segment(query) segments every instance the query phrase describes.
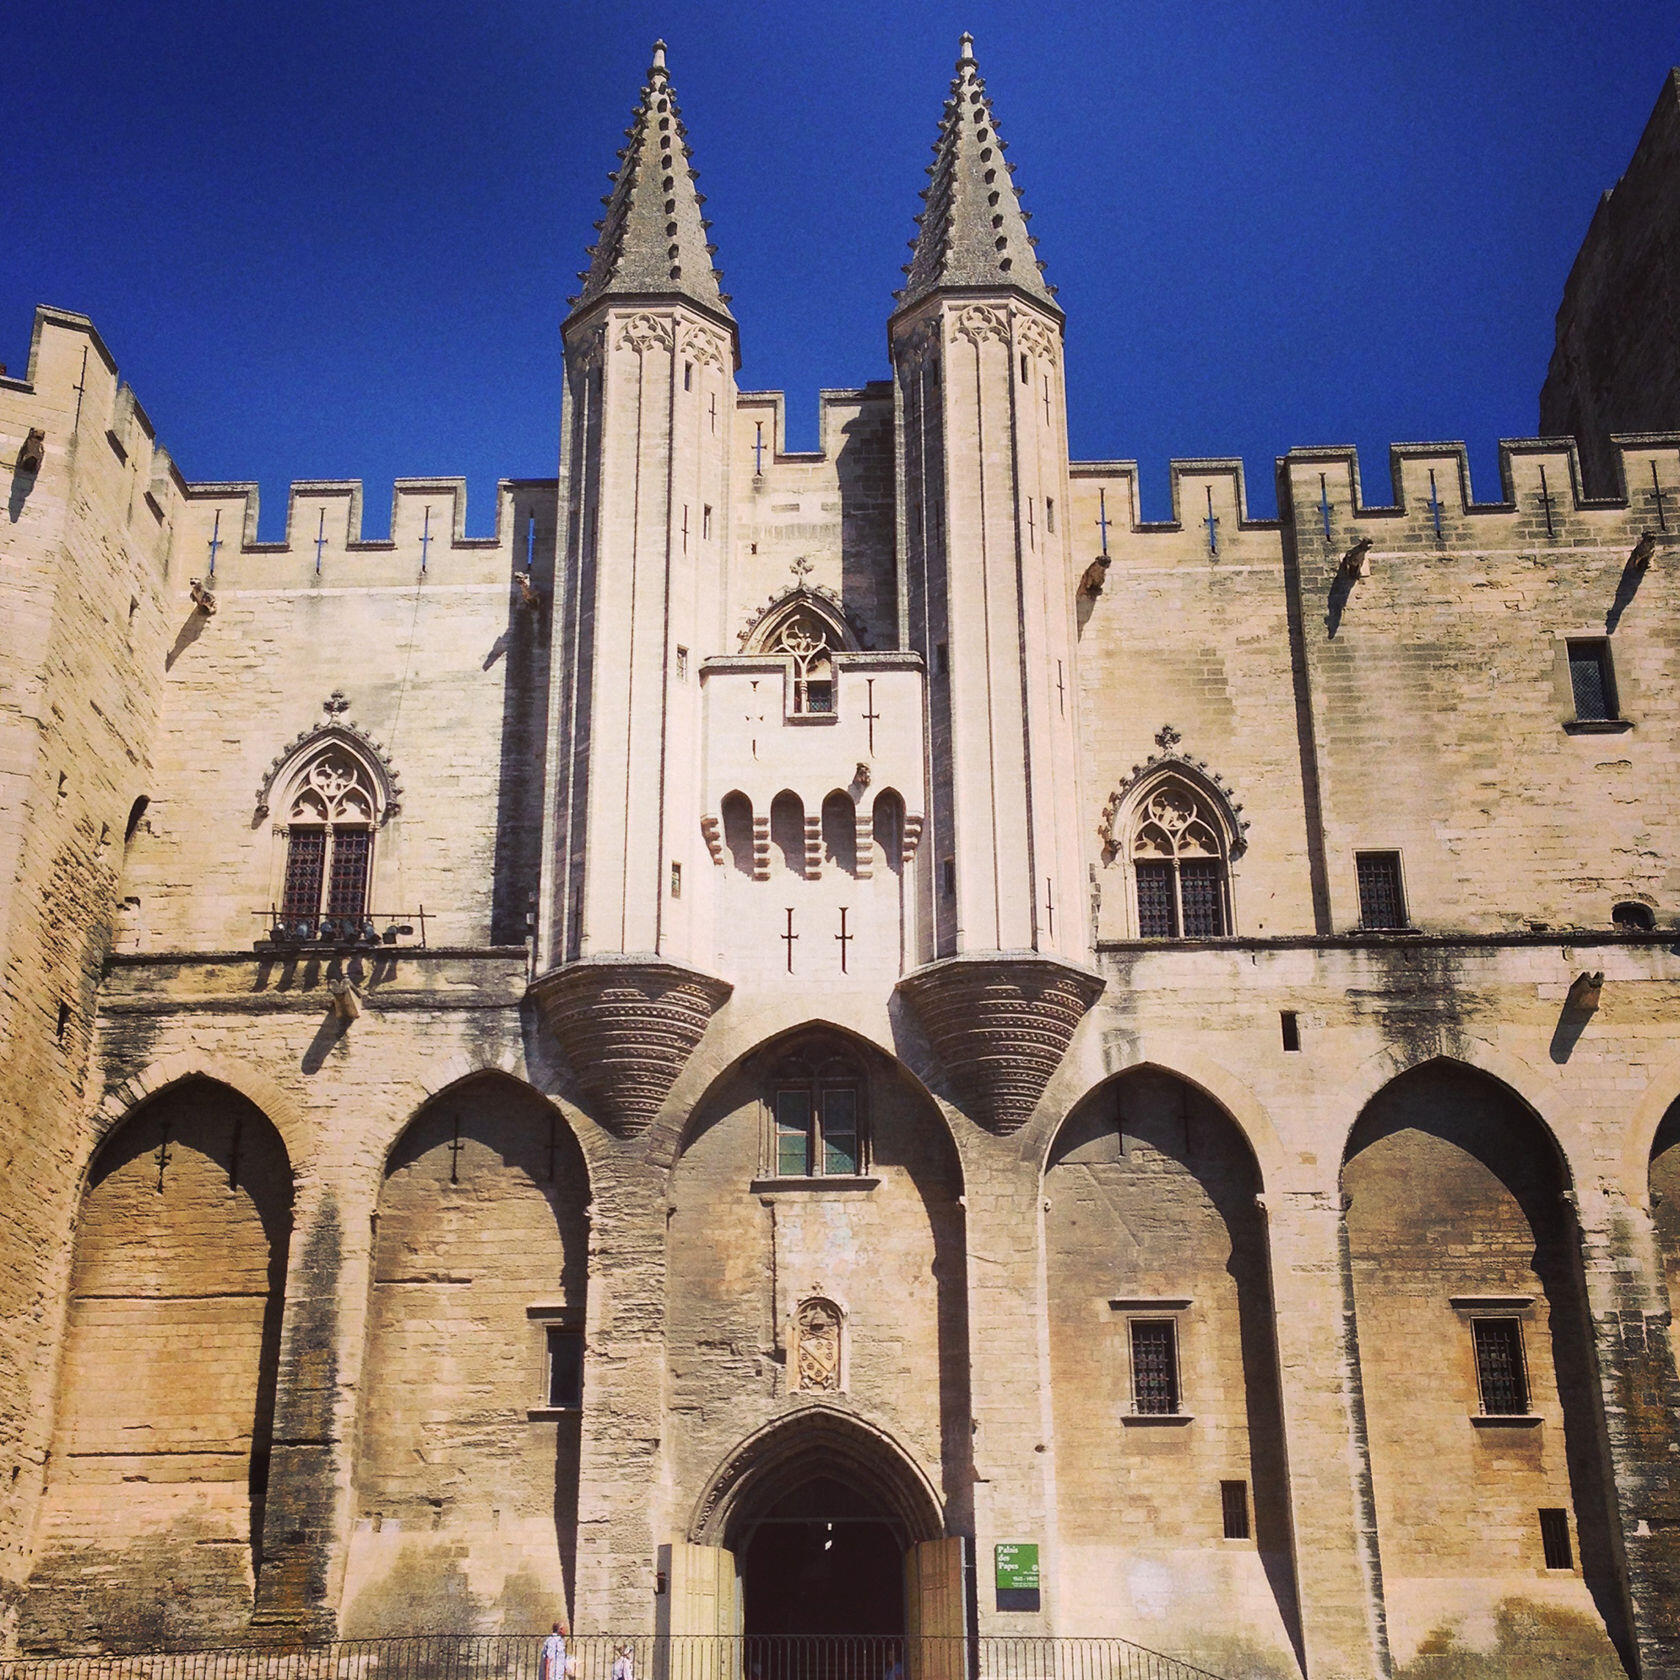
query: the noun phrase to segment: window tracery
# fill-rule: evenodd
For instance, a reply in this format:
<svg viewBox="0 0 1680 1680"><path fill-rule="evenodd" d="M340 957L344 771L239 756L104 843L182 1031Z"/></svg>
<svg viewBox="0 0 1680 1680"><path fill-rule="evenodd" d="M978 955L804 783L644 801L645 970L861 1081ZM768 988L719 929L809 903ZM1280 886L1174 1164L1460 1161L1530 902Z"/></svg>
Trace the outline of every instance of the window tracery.
<svg viewBox="0 0 1680 1680"><path fill-rule="evenodd" d="M1129 848L1134 874L1138 934L1145 938L1218 937L1230 932L1226 843L1221 822L1187 781L1172 775L1159 780L1136 804Z"/></svg>
<svg viewBox="0 0 1680 1680"><path fill-rule="evenodd" d="M366 914L374 829L379 819L380 805L378 783L367 765L341 742L331 740L306 759L290 784L286 809L286 858L279 916L296 937L360 932Z"/></svg>
<svg viewBox="0 0 1680 1680"><path fill-rule="evenodd" d="M764 651L787 656L791 659L790 711L794 714L828 714L834 711L834 666L829 638L829 628L816 614L800 610L783 619Z"/></svg>

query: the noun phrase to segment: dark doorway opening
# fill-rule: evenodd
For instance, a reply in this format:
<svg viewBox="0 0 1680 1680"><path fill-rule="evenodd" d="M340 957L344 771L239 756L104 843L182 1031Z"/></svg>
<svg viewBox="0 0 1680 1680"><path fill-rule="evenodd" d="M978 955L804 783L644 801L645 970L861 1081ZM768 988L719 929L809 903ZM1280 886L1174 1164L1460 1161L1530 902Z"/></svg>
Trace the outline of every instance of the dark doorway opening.
<svg viewBox="0 0 1680 1680"><path fill-rule="evenodd" d="M744 1632L750 1636L863 1636L896 1640L904 1634L904 1542L897 1529L855 1491L832 1479L816 1478L790 1491L752 1525L741 1555Z"/></svg>

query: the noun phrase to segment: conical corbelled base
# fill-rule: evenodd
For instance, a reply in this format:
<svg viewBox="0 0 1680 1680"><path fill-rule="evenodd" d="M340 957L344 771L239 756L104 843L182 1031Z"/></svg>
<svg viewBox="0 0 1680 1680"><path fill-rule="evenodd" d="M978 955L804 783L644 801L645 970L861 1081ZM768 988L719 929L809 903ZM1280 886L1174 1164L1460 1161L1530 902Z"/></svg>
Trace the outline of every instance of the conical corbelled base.
<svg viewBox="0 0 1680 1680"><path fill-rule="evenodd" d="M734 989L728 983L681 964L657 958L613 955L583 959L536 979L531 988L564 1053L594 1117L615 1134L626 1137L638 1136L653 1120L715 1013Z"/></svg>
<svg viewBox="0 0 1680 1680"><path fill-rule="evenodd" d="M948 1075L966 1113L994 1134L1012 1134L1028 1120L1062 1059L1081 1020L1101 994L1105 983L1100 974L1034 953L987 953L942 959L914 971L899 982L898 990L911 1006Z"/></svg>

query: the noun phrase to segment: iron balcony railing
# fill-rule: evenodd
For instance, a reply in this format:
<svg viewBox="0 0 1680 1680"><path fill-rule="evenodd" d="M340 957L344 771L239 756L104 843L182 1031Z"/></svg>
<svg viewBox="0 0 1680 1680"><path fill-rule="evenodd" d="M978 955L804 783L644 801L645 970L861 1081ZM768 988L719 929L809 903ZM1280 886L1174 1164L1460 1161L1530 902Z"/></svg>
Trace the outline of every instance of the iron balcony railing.
<svg viewBox="0 0 1680 1680"><path fill-rule="evenodd" d="M543 1673L543 1636L433 1634L295 1646L253 1646L126 1654L36 1655L0 1661L0 1680L1220 1680L1205 1669L1117 1637L901 1637L854 1635L582 1635L569 1639L566 1675Z"/></svg>
<svg viewBox="0 0 1680 1680"><path fill-rule="evenodd" d="M414 912L368 912L354 916L285 916L273 905L266 911L251 912L266 925L254 943L260 953L298 948L373 949L402 945L426 946L426 913L423 906Z"/></svg>

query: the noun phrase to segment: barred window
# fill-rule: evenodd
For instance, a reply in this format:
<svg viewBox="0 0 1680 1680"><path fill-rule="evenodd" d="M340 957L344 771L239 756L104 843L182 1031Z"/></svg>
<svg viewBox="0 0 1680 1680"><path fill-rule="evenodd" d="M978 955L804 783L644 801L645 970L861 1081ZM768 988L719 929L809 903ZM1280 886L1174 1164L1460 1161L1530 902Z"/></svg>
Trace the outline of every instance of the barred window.
<svg viewBox="0 0 1680 1680"><path fill-rule="evenodd" d="M1179 1387L1176 1348L1176 1323L1172 1320L1132 1320L1130 1328L1133 1399L1133 1410L1138 1415L1172 1416L1179 1412Z"/></svg>
<svg viewBox="0 0 1680 1680"><path fill-rule="evenodd" d="M787 1057L776 1069L771 1100L772 1130L769 1168L776 1177L821 1177L854 1176L865 1170L862 1112L863 1082L857 1067L846 1057L831 1056L818 1060L804 1054Z"/></svg>
<svg viewBox="0 0 1680 1680"><path fill-rule="evenodd" d="M1399 854L1395 852L1368 852L1356 854L1356 870L1360 907L1360 925L1366 929L1396 929L1408 926L1402 886Z"/></svg>
<svg viewBox="0 0 1680 1680"><path fill-rule="evenodd" d="M1248 1539L1250 1535L1250 1523L1247 1480L1225 1480L1220 1483L1223 1521L1223 1537L1227 1539Z"/></svg>
<svg viewBox="0 0 1680 1680"><path fill-rule="evenodd" d="M1131 845L1136 893L1138 934L1141 938L1220 937L1230 932L1227 866L1220 825L1190 785L1174 777L1161 783L1139 804Z"/></svg>
<svg viewBox="0 0 1680 1680"><path fill-rule="evenodd" d="M1563 1508L1541 1508L1538 1513L1545 1567L1549 1570L1572 1570L1573 1556L1567 1510Z"/></svg>
<svg viewBox="0 0 1680 1680"><path fill-rule="evenodd" d="M1594 638L1569 641L1567 645L1572 690L1577 721L1609 721L1618 718L1608 639Z"/></svg>
<svg viewBox="0 0 1680 1680"><path fill-rule="evenodd" d="M1520 1321L1511 1317L1474 1319L1472 1326L1482 1414L1492 1416L1522 1416L1529 1412L1529 1395L1524 1362Z"/></svg>
<svg viewBox="0 0 1680 1680"><path fill-rule="evenodd" d="M295 938L358 934L367 911L377 799L369 770L351 752L334 742L311 758L293 780L286 832L286 858L279 916Z"/></svg>

